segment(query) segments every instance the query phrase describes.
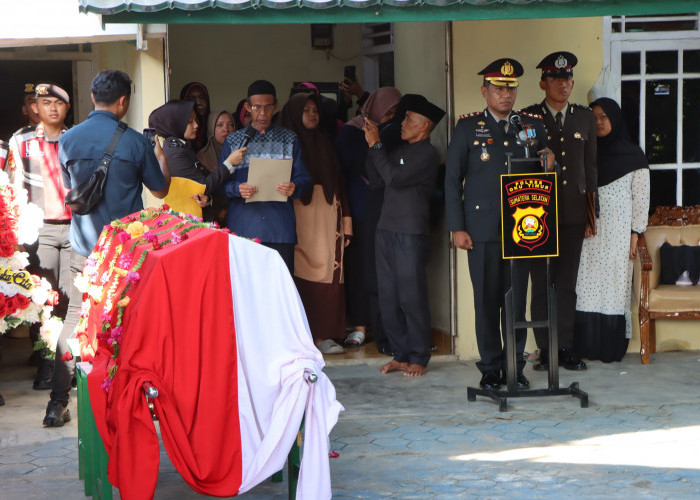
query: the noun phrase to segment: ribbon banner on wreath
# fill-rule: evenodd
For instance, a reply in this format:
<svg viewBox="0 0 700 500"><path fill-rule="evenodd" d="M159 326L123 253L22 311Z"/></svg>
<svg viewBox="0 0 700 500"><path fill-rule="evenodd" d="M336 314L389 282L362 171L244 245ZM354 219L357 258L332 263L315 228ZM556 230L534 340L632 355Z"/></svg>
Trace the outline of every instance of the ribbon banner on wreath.
<svg viewBox="0 0 700 500"><path fill-rule="evenodd" d="M502 255L504 259L544 257L558 256L557 209L556 173L507 174L501 176L501 217Z"/></svg>

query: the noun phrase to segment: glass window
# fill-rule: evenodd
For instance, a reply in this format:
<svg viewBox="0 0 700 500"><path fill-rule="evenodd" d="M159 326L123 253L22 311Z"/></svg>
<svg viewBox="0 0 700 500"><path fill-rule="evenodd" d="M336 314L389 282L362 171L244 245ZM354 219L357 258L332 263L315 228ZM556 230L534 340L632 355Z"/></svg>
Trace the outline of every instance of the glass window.
<svg viewBox="0 0 700 500"><path fill-rule="evenodd" d="M700 162L700 79L684 79L683 85L683 162Z"/></svg>
<svg viewBox="0 0 700 500"><path fill-rule="evenodd" d="M631 139L635 142L639 144L639 127L640 105L640 81L623 81L621 89L621 107L626 126Z"/></svg>
<svg viewBox="0 0 700 500"><path fill-rule="evenodd" d="M683 53L683 71L686 73L694 72L696 73L700 73L700 50L685 50Z"/></svg>
<svg viewBox="0 0 700 500"><path fill-rule="evenodd" d="M636 75L640 73L640 52L626 52L621 54L621 75Z"/></svg>
<svg viewBox="0 0 700 500"><path fill-rule="evenodd" d="M682 206L691 206L700 205L700 169L691 168L693 169L684 169L682 172Z"/></svg>
<svg viewBox="0 0 700 500"><path fill-rule="evenodd" d="M678 51L648 51L646 54L646 74L676 73L678 70Z"/></svg>
<svg viewBox="0 0 700 500"><path fill-rule="evenodd" d="M650 170L650 213L654 213L656 206L673 206L677 205L676 196L677 170Z"/></svg>
<svg viewBox="0 0 700 500"><path fill-rule="evenodd" d="M646 135L645 139L646 145L645 150L650 164L676 163L677 105L677 80L656 80L646 82L646 106L645 115Z"/></svg>

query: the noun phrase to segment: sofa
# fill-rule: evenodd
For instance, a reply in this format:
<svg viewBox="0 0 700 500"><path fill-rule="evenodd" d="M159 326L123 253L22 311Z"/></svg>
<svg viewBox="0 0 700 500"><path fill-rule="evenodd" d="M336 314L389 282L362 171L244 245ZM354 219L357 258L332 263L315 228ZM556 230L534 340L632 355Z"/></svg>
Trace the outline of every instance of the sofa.
<svg viewBox="0 0 700 500"><path fill-rule="evenodd" d="M637 246L638 250L637 260L634 271L634 289L638 292L639 304L640 355L642 364L649 364L650 360L649 354L656 352L656 340L655 319L700 319L700 285L661 284L661 246L667 242L672 246L685 245L697 247L700 243L700 206L693 207L657 207L654 214L650 217L646 232L639 237Z"/></svg>

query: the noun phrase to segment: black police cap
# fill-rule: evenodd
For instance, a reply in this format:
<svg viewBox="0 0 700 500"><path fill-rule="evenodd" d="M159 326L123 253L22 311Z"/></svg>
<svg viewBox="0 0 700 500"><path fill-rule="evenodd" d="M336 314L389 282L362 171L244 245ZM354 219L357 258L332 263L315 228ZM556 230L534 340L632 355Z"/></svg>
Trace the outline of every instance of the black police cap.
<svg viewBox="0 0 700 500"><path fill-rule="evenodd" d="M504 87L517 87L519 84L517 79L525 73L522 65L517 60L509 58L504 58L494 61L477 74L483 75L484 79L494 85Z"/></svg>
<svg viewBox="0 0 700 500"><path fill-rule="evenodd" d="M548 55L536 66L542 70L542 76L561 77L567 78L573 76L573 67L575 67L578 61L576 56L572 52L560 51Z"/></svg>

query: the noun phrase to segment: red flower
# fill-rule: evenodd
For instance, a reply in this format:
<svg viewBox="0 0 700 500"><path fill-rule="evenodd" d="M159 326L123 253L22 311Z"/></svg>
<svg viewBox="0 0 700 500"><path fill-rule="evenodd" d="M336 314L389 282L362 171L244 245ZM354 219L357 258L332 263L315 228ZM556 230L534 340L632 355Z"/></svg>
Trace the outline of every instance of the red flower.
<svg viewBox="0 0 700 500"><path fill-rule="evenodd" d="M14 245L10 244L5 241L1 241L0 244L0 257L10 257L14 254L15 250Z"/></svg>
<svg viewBox="0 0 700 500"><path fill-rule="evenodd" d="M51 290L48 297L47 301L47 305L49 305L53 306L58 305L60 297L59 293L55 290Z"/></svg>
<svg viewBox="0 0 700 500"><path fill-rule="evenodd" d="M73 359L73 356L70 350L68 350L62 355L61 360L64 361L69 361Z"/></svg>
<svg viewBox="0 0 700 500"><path fill-rule="evenodd" d="M30 299L23 295L19 293L14 296L14 303L16 307L22 310L28 307L31 303Z"/></svg>
<svg viewBox="0 0 700 500"><path fill-rule="evenodd" d="M163 210L169 210L170 208L171 207L167 204L163 204L162 207Z"/></svg>

